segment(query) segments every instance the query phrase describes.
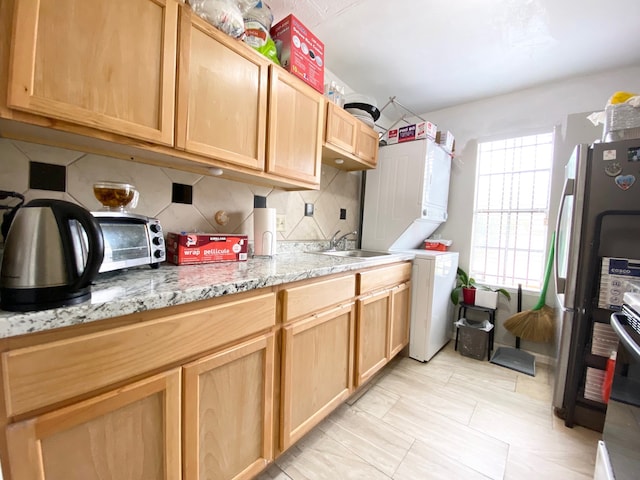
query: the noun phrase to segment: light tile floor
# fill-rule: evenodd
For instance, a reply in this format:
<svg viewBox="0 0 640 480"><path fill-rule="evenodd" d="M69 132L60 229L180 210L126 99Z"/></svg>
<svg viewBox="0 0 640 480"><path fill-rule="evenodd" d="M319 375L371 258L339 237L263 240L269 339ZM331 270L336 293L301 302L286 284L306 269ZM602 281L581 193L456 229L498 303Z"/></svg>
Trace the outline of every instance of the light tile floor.
<svg viewBox="0 0 640 480"><path fill-rule="evenodd" d="M374 380L364 394L347 402L279 458L258 480L429 479L493 479L518 480L539 479L552 480L591 479L593 475L596 447L601 434L581 427L569 428L551 412L552 386L548 368L538 364L535 378L490 363L461 356L451 342L428 363L421 363L406 357L397 358Z"/></svg>

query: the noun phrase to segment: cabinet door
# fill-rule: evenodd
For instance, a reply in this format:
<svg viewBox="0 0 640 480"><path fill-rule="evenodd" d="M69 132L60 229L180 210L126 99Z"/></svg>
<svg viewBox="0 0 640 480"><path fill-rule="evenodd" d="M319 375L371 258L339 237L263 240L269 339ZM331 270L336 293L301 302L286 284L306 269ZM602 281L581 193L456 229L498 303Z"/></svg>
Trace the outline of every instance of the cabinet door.
<svg viewBox="0 0 640 480"><path fill-rule="evenodd" d="M349 153L355 153L356 144L356 140L358 132L358 123L352 115L332 102L327 102L327 112L325 138L325 142L342 149Z"/></svg>
<svg viewBox="0 0 640 480"><path fill-rule="evenodd" d="M358 121L358 130L355 155L375 168L377 164L379 141L378 133L363 123Z"/></svg>
<svg viewBox="0 0 640 480"><path fill-rule="evenodd" d="M362 384L386 364L388 358L388 334L391 299L389 289L358 300L357 347L356 382L358 386Z"/></svg>
<svg viewBox="0 0 640 480"><path fill-rule="evenodd" d="M165 145L173 145L177 18L177 0L115 0L92 2L81 0L16 0L13 40L11 52L8 103L10 107Z"/></svg>
<svg viewBox="0 0 640 480"><path fill-rule="evenodd" d="M180 369L175 369L82 402L11 425L7 429L7 438L11 476L12 480L115 480L128 479L135 480L156 479L179 480L181 476L180 453Z"/></svg>
<svg viewBox="0 0 640 480"><path fill-rule="evenodd" d="M282 376L281 401L281 448L286 449L310 430L347 398L352 390L353 365L354 325L353 302L291 324L283 329Z"/></svg>
<svg viewBox="0 0 640 480"><path fill-rule="evenodd" d="M251 479L273 458L272 437L272 415L274 360L274 334L270 333L199 360L184 367L185 405L184 430L184 480L225 479Z"/></svg>
<svg viewBox="0 0 640 480"><path fill-rule="evenodd" d="M279 67L272 65L270 69L267 167L266 172L315 185L320 185L320 176L324 110L324 97L295 77Z"/></svg>
<svg viewBox="0 0 640 480"><path fill-rule="evenodd" d="M410 305L411 301L410 288L410 283L406 283L394 287L391 291L391 305L389 354L389 358L392 358L409 343L410 315Z"/></svg>
<svg viewBox="0 0 640 480"><path fill-rule="evenodd" d="M189 152L203 155L258 170L264 170L267 111L268 60L240 42L224 34L194 14L189 7L183 6L180 11L179 59L176 132L176 146Z"/></svg>

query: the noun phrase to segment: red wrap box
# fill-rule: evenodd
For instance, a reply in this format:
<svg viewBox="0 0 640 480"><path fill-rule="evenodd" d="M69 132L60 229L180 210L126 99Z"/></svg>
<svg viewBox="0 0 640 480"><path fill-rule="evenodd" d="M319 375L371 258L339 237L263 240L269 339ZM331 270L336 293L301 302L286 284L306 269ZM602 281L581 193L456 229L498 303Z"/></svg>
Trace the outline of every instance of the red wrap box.
<svg viewBox="0 0 640 480"><path fill-rule="evenodd" d="M314 35L293 15L289 15L271 28L270 33L273 40L276 44L280 53L280 63L286 70L300 78L319 92L324 94L324 44Z"/></svg>
<svg viewBox="0 0 640 480"><path fill-rule="evenodd" d="M166 239L167 257L168 261L177 265L183 265L247 260L248 240L247 235L219 234L205 234L185 233L181 234L169 232Z"/></svg>

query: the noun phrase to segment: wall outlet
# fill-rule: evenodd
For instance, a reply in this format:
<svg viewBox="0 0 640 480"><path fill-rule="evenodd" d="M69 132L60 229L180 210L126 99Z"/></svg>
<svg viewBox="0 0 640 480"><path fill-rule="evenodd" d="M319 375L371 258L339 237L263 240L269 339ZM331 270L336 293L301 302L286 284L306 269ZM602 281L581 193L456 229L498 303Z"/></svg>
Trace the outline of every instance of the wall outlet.
<svg viewBox="0 0 640 480"><path fill-rule="evenodd" d="M305 207L304 214L306 216L313 216L314 212L314 204L310 203L305 203Z"/></svg>
<svg viewBox="0 0 640 480"><path fill-rule="evenodd" d="M286 231L286 215L282 214L278 214L277 216L276 214L276 230L277 232L281 232Z"/></svg>
<svg viewBox="0 0 640 480"><path fill-rule="evenodd" d="M339 219L344 220L346 220L347 212L347 210L343 208L340 208Z"/></svg>

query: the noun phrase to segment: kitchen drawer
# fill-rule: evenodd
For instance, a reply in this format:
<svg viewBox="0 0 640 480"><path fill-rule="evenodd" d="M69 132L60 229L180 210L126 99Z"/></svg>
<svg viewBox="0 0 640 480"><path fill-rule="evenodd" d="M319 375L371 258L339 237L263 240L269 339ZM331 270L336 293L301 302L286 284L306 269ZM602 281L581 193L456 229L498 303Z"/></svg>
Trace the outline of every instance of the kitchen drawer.
<svg viewBox="0 0 640 480"><path fill-rule="evenodd" d="M411 270L412 266L410 262L385 267L373 269L362 273L358 273L358 294L361 294L408 281L411 277Z"/></svg>
<svg viewBox="0 0 640 480"><path fill-rule="evenodd" d="M348 301L352 300L355 295L355 274L322 281L315 282L301 286L285 289L283 293L283 320L286 322L301 316L311 314L322 310L328 307Z"/></svg>
<svg viewBox="0 0 640 480"><path fill-rule="evenodd" d="M152 320L100 332L13 350L2 354L3 376L7 415L12 416L24 413L111 385L183 360L274 326L276 305L274 293L270 292L251 297L177 314L162 316Z"/></svg>

